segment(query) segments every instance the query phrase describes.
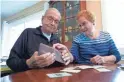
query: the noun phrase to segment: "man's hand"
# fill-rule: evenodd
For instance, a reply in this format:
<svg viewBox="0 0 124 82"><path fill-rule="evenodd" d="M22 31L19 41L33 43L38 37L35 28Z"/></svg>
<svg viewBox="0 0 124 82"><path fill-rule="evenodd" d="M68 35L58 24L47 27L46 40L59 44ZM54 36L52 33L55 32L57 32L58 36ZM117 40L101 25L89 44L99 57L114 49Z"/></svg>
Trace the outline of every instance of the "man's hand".
<svg viewBox="0 0 124 82"><path fill-rule="evenodd" d="M97 55L89 60L91 61L91 62L95 64L101 64L105 63L104 59L105 58L99 55Z"/></svg>
<svg viewBox="0 0 124 82"><path fill-rule="evenodd" d="M55 57L54 53L50 54L52 53L46 53L39 56L37 50L31 57L31 58L26 61L26 62L30 69L31 68L40 68L51 65L53 62L54 64L55 58Z"/></svg>
<svg viewBox="0 0 124 82"><path fill-rule="evenodd" d="M54 48L58 50L62 53L62 57L65 62L66 62L65 65L67 65L71 62L73 62L73 58L72 54L71 54L66 46L62 44L58 43L56 44L54 44L53 47Z"/></svg>

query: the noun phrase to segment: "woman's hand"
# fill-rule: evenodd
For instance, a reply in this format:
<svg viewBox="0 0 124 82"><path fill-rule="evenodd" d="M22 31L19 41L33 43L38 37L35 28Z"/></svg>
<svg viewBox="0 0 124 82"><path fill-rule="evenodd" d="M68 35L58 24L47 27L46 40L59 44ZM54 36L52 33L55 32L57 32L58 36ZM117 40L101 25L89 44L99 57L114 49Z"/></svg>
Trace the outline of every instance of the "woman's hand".
<svg viewBox="0 0 124 82"><path fill-rule="evenodd" d="M104 59L105 58L99 55L97 55L89 60L91 61L91 62L95 64L101 64L105 63Z"/></svg>
<svg viewBox="0 0 124 82"><path fill-rule="evenodd" d="M67 65L72 62L73 62L73 58L72 54L71 54L66 46L62 44L58 43L56 44L54 44L53 47L54 48L58 50L62 53L62 57L65 62L66 62L65 65Z"/></svg>

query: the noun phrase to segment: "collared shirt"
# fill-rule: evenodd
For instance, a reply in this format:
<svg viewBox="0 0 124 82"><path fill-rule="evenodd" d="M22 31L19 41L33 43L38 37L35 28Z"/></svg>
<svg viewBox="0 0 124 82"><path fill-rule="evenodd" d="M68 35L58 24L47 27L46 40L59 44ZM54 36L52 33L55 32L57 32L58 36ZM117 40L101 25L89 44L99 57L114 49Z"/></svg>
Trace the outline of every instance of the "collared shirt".
<svg viewBox="0 0 124 82"><path fill-rule="evenodd" d="M7 65L14 71L16 72L20 71L24 71L29 69L26 63L26 60L30 58L34 53L36 51L38 51L39 47L40 42L41 43L51 46L55 43L59 43L60 42L57 36L53 34L51 34L51 37L49 42L48 40L43 34L41 30L42 27L40 26L36 28L28 28L24 30L15 43L10 52L10 55L7 61ZM57 66L61 63L56 62L58 63L55 62L55 63L49 66L49 67L52 66Z"/></svg>
<svg viewBox="0 0 124 82"><path fill-rule="evenodd" d="M51 35L52 34L47 34L43 32L42 32L45 37L50 41Z"/></svg>

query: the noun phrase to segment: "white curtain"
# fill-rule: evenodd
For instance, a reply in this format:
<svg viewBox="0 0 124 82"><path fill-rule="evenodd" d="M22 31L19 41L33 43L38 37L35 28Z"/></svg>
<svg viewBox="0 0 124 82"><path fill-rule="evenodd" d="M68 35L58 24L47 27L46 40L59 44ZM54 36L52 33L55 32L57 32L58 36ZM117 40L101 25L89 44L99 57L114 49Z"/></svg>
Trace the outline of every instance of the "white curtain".
<svg viewBox="0 0 124 82"><path fill-rule="evenodd" d="M103 29L104 31L108 31L111 35L114 41L121 53L122 54L124 54L124 36L123 38L124 34L124 29L123 31L124 27L124 1L122 0L101 0L101 4L102 12L101 10L102 14L102 19Z"/></svg>
<svg viewBox="0 0 124 82"><path fill-rule="evenodd" d="M35 28L40 25L41 25L42 19L41 21L43 14L44 16L45 11L49 8L49 5L46 1L44 4L44 10L41 11L34 14L28 16L24 18L22 18L13 22L12 22L8 24L7 21L4 21L3 25L2 29L3 27L2 32L2 52L0 56L0 57L7 56L8 58L11 49L17 39L20 35L24 29L29 28Z"/></svg>
<svg viewBox="0 0 124 82"><path fill-rule="evenodd" d="M33 15L27 17L20 20L18 20L14 22L9 24L5 21L4 22L3 31L2 46L2 53L1 57L4 56L9 56L10 51L15 42L20 35L24 29L29 28L35 28L40 25L41 25L41 21L42 15L43 15L45 11L44 11L37 13Z"/></svg>

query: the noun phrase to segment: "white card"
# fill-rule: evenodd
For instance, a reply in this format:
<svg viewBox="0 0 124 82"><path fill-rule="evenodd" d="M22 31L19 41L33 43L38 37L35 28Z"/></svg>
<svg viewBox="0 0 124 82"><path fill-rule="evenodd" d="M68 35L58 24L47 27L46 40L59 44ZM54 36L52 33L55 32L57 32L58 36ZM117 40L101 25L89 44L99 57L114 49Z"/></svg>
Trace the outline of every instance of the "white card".
<svg viewBox="0 0 124 82"><path fill-rule="evenodd" d="M100 68L104 68L106 66L98 65L94 65L93 68L95 69Z"/></svg>
<svg viewBox="0 0 124 82"><path fill-rule="evenodd" d="M95 69L100 68L104 68L106 66L98 65L90 66L84 65L80 65L82 66L76 66L81 69L85 69L94 68Z"/></svg>
<svg viewBox="0 0 124 82"><path fill-rule="evenodd" d="M80 66L76 66L81 69L86 69L93 68L93 66L87 66L84 65Z"/></svg>
<svg viewBox="0 0 124 82"><path fill-rule="evenodd" d="M72 76L72 74L64 72L65 73L55 73L47 74L48 77L53 78L61 77L68 76Z"/></svg>
<svg viewBox="0 0 124 82"><path fill-rule="evenodd" d="M82 70L60 70L60 71L73 73L78 73Z"/></svg>
<svg viewBox="0 0 124 82"><path fill-rule="evenodd" d="M72 70L78 68L76 67L68 67L66 68L62 69L64 70Z"/></svg>
<svg viewBox="0 0 124 82"><path fill-rule="evenodd" d="M105 68L99 68L95 70L98 70L96 71L103 72L107 72L112 71Z"/></svg>

